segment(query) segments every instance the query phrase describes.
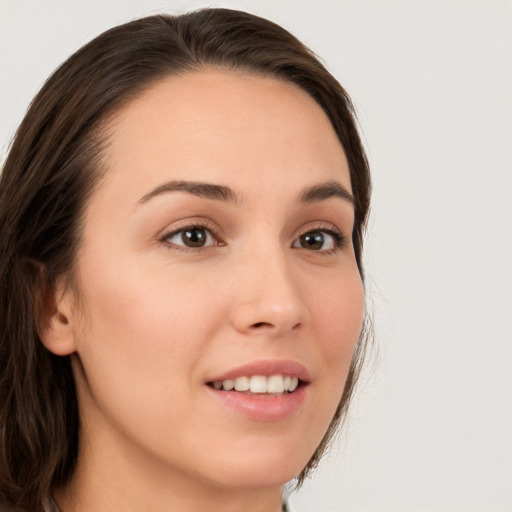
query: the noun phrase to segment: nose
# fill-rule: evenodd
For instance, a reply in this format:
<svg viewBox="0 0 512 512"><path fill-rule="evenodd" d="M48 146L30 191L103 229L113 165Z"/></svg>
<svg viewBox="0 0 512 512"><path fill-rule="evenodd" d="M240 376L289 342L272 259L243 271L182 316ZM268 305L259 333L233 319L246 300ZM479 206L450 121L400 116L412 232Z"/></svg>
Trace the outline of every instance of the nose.
<svg viewBox="0 0 512 512"><path fill-rule="evenodd" d="M248 335L259 335L264 334L271 337L277 337L284 336L294 331L299 331L307 320L307 309L300 290L300 278L297 272L294 272L284 255L275 254L259 258L253 254L250 260L240 265L237 282L235 298L231 317L231 321L235 329L241 333Z"/></svg>

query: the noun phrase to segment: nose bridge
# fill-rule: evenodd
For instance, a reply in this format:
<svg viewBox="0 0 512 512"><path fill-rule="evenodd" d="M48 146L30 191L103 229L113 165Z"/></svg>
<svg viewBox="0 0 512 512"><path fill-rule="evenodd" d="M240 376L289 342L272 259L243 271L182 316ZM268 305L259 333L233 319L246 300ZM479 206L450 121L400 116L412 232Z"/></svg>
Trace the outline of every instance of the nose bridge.
<svg viewBox="0 0 512 512"><path fill-rule="evenodd" d="M281 335L294 329L298 329L304 322L306 314L306 309L302 299L297 275L292 268L290 258L281 244L275 243L271 244L267 241L263 247L249 252L240 265L239 282L237 288L238 292L233 309L233 323L236 329L247 334L271 333L273 335Z"/></svg>

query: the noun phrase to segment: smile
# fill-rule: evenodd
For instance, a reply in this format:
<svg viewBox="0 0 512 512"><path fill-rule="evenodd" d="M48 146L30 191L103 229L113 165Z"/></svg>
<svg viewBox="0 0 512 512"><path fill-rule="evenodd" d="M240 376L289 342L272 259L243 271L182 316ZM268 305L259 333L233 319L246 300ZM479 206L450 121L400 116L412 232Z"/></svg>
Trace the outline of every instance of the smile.
<svg viewBox="0 0 512 512"><path fill-rule="evenodd" d="M229 410L236 414L252 420L268 422L279 422L291 417L300 411L308 397L311 378L307 369L297 362L289 360L257 360L232 369L220 375L213 376L205 382L206 388L212 397Z"/></svg>
<svg viewBox="0 0 512 512"><path fill-rule="evenodd" d="M215 381L208 384L217 390L230 391L234 390L249 395L280 395L294 392L297 388L300 382L298 377L293 376L277 374L267 377L260 375L238 377L234 379L227 379L220 381Z"/></svg>

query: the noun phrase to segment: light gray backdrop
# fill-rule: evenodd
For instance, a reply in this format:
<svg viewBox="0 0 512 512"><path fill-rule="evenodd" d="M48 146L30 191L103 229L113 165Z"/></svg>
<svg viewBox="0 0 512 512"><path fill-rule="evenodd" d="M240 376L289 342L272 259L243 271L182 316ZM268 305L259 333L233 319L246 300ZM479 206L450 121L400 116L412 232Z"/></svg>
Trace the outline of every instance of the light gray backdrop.
<svg viewBox="0 0 512 512"><path fill-rule="evenodd" d="M0 0L0 160L4 159L9 142L29 102L50 72L74 50L108 27L147 14L163 11L177 12L208 5L240 8L268 17L290 29L318 53L351 94L356 104L373 170L374 201L366 259L369 292L374 302L378 352L373 371L367 374L348 425L339 442L314 479L292 500L299 512L455 512L510 512L512 508L512 349L512 29L512 2L508 0L315 0L166 1L146 0Z"/></svg>

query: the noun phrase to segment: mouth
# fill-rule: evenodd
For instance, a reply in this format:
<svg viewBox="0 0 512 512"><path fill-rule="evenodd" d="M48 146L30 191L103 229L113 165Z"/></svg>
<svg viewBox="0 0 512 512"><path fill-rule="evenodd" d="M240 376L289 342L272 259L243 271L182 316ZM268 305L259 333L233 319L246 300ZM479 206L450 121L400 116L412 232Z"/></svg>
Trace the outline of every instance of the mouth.
<svg viewBox="0 0 512 512"><path fill-rule="evenodd" d="M292 416L301 410L309 395L308 388L311 380L308 372L304 366L293 361L273 360L264 360L249 363L212 378L205 382L207 388L212 396L230 410L252 420L272 422L284 420Z"/></svg>
<svg viewBox="0 0 512 512"><path fill-rule="evenodd" d="M236 392L252 396L280 396L289 394L295 392L299 386L303 386L307 384L296 376L277 374L268 376L258 375L236 377L233 379L227 379L208 382L207 385L218 391L232 392Z"/></svg>

